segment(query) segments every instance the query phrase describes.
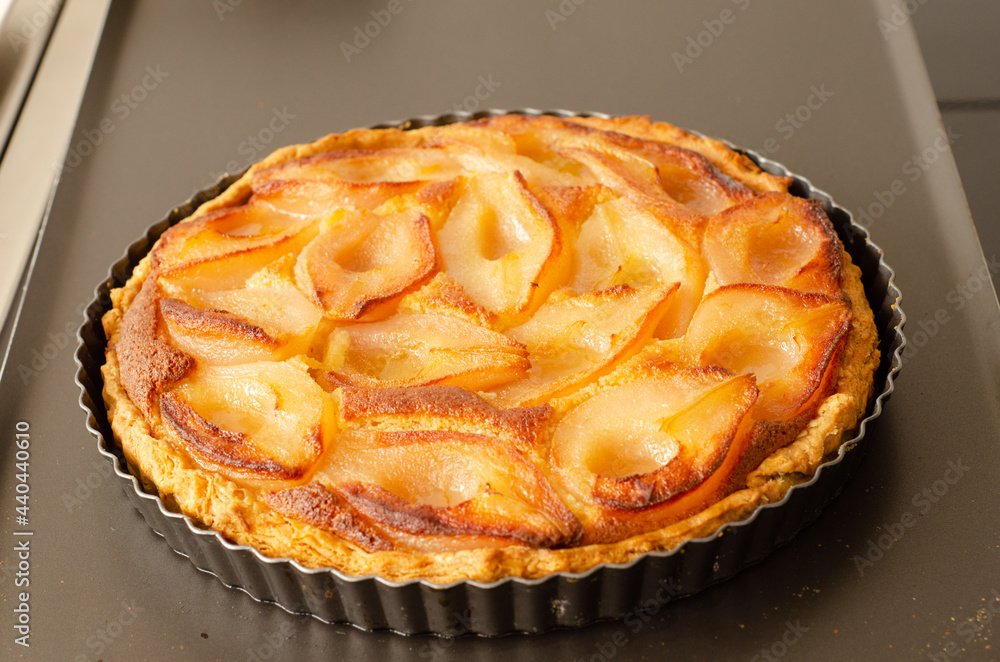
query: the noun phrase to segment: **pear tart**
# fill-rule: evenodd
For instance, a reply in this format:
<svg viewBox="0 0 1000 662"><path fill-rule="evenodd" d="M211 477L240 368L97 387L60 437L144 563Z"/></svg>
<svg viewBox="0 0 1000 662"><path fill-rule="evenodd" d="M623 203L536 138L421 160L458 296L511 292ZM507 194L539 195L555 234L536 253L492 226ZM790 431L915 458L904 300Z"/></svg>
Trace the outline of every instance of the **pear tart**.
<svg viewBox="0 0 1000 662"><path fill-rule="evenodd" d="M867 408L878 358L876 328L859 276L819 202L790 195L790 179L772 175L721 143L638 117L612 119L503 115L465 123L408 130L357 130L278 150L161 237L124 286L112 292L113 308L102 318L108 340L104 395L112 426L131 468L169 507L263 554L359 575L441 582L540 576L626 560L708 534L780 498L833 454Z"/></svg>

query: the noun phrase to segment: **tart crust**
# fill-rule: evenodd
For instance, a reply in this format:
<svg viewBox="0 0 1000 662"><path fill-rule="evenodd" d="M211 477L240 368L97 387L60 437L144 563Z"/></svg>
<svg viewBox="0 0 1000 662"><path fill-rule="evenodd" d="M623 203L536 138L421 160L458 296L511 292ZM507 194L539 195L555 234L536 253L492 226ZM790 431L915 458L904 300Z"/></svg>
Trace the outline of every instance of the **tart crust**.
<svg viewBox="0 0 1000 662"><path fill-rule="evenodd" d="M836 453L867 407L879 358L874 319L864 293L860 270L840 247L840 294L851 314L845 333L833 352L820 395L791 437L777 438L762 457L751 457L741 473L741 484L720 499L678 521L610 542L567 544L572 535L553 549L530 544L507 544L424 552L381 543L378 534L345 536L334 533L339 525L362 528L342 521L352 515L337 511L338 498L317 493L316 483L277 481L265 473L255 478L235 477L199 460L182 444L157 405L159 390L195 371L197 361L169 344L153 340L156 330L153 284L157 275L156 252L143 258L124 287L112 291L113 308L102 318L108 342L107 360L102 369L109 420L130 467L148 490L158 493L167 505L239 544L251 545L269 557L293 559L309 567L330 567L354 576L375 575L394 581L420 578L442 583L458 580L492 581L506 577L538 578L555 572L582 572L602 563L624 563L650 551L669 550L689 539L709 535L725 524L743 519L762 505L781 500L791 486L809 480L823 461ZM628 381L645 370L685 359L681 339L653 339L581 388L552 399L542 406L512 410L493 405L494 396L438 387L433 397L412 399L387 391L353 395L336 386L328 396L334 410L375 412L393 428L409 417L449 415L505 440L546 473L549 430L539 433L538 422L557 421L600 389ZM463 125L413 130L355 130L280 149L257 164L219 196L201 206L184 224L248 202L256 172L321 154L412 148L462 137ZM570 118L565 124L689 150L709 161L725 183L760 194L787 190L789 180L763 172L751 160L720 143L641 116L612 119ZM434 280L428 298L411 294L398 309L423 312L449 308L452 314L462 314L482 325L502 325L494 314L468 301L454 284ZM501 117L491 124L521 132L563 125L563 120ZM343 429L349 424L325 411L330 428ZM720 286L710 273L703 288L706 295ZM695 220L691 235L697 243L705 227ZM147 355L148 363L137 361L138 352Z"/></svg>

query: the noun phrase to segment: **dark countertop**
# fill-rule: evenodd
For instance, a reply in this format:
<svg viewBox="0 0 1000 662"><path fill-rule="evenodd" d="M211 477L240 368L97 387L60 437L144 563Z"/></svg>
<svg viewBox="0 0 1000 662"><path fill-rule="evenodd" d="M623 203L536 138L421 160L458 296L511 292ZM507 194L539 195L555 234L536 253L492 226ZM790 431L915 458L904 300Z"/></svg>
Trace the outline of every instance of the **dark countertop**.
<svg viewBox="0 0 1000 662"><path fill-rule="evenodd" d="M550 0L495 3L402 1L402 10L349 61L341 45L389 2L268 4L257 0L164 3L133 1L114 2L73 139L75 151L60 182L1 386L0 457L0 602L5 635L0 649L28 660L407 660L411 659L638 660L798 659L821 660L997 659L993 610L1000 610L1000 460L1000 313L951 153L939 137L943 128L911 24L884 36L877 21L891 13L892 2L857 0L825 4L741 0L677 3ZM897 272L911 345L894 396L870 433L861 469L817 521L761 563L698 595L670 604L646 622L612 622L580 630L491 640L414 638L331 626L258 603L195 569L151 532L109 476L78 406L71 334L107 269L145 228L227 168L239 168L284 144L311 140L325 133L477 104L500 108L535 107L645 114L760 150L808 178L850 210L867 210L871 234ZM29 423L31 438L31 648L16 645L15 433L18 420Z"/></svg>

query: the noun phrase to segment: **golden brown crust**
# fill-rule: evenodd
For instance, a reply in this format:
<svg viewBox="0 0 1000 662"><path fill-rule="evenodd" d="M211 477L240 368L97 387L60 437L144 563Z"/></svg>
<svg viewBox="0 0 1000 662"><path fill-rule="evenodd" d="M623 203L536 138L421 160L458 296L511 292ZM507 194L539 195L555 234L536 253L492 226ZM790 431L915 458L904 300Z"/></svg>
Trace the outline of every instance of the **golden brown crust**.
<svg viewBox="0 0 1000 662"><path fill-rule="evenodd" d="M343 499L327 488L317 483L310 483L303 486L271 492L263 492L260 499L277 512L309 524L344 538L368 552L392 550L394 545L384 539L370 523L364 519Z"/></svg>
<svg viewBox="0 0 1000 662"><path fill-rule="evenodd" d="M116 351L124 360L121 379L130 398L142 408L148 416L152 414L154 397L166 386L180 380L194 368L194 360L162 339L157 316L158 287L154 276L146 281L122 318L121 331L114 346Z"/></svg>
<svg viewBox="0 0 1000 662"><path fill-rule="evenodd" d="M604 367L538 407L506 409L495 406L501 391L493 387L478 394L457 387L351 388L330 384L332 403L315 431L315 463L284 467L248 434L226 429L168 390L179 381L198 378L198 363L171 345L162 327L168 322L267 344L270 337L258 324L227 311L202 310L160 292L156 268L160 249L183 255L185 241L199 231L191 220L213 219L259 198L269 204L308 205L309 186L286 183L288 172L353 155L434 148L433 160L474 155L490 163L523 163L517 177L535 211L552 222L553 244L542 268L550 279L515 316L486 307L435 264L394 294L379 299L375 317L415 314L449 315L504 334L544 304L583 294L559 290L569 279L566 257L583 223L603 201L626 195L653 211L690 250L699 251L713 204L753 206L787 189L790 180L769 175L721 143L640 117L555 119L512 116L459 126L402 131L357 130L274 152L179 226L138 266L126 286L112 293L113 309L103 318L110 348L103 371L109 419L132 469L170 504L239 543L253 545L268 555L294 558L308 566L337 568L351 575L375 574L395 580L419 577L441 582L463 579L488 581L507 576L538 577L557 571L582 571L600 562L621 563L651 550L664 550L742 518L762 504L780 500L791 486L810 478L823 460L835 452L866 408L878 362L877 337L857 268L830 235L829 223L813 203L805 203L827 241L791 287L824 295L797 295L805 302L843 295L850 311L815 351L823 369L812 375L815 387L789 420L771 421L752 413L731 431L729 452L707 449L696 464L602 478L609 514L646 493L652 506L590 520L567 493L547 486L552 429L596 393L627 383L665 361L684 361L683 340L658 339L643 331L643 346L630 346ZM518 471L538 472L534 488L509 502L506 516L484 508L491 490L458 504L435 505L404 498L364 476L355 480L322 466L339 441L368 430L393 448L487 448L497 477ZM467 191L450 170L438 168L419 181L361 184L337 179L335 196L356 196L358 208L392 215L416 206L427 214L426 228L438 252L439 231ZM540 148L521 135L569 130L576 137L567 149L589 149L597 182L574 184L551 168L557 161L527 163L529 152ZM315 376L334 373L337 343L315 344L306 358ZM674 166L706 183L714 197L693 201L684 187L687 174L663 183ZM628 150L653 164L648 172L624 166L618 150ZM275 226L286 244L300 247L314 235ZM643 288L620 281L622 296L636 296ZM343 322L327 319L313 333L326 334ZM713 271L706 292L718 291ZM505 143L499 129L515 137Z"/></svg>

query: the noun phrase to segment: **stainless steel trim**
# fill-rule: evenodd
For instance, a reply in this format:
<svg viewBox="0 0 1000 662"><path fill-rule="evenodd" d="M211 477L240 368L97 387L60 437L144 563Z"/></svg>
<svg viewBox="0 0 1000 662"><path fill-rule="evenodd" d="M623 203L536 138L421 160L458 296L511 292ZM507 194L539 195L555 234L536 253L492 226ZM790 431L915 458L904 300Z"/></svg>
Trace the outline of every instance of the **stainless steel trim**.
<svg viewBox="0 0 1000 662"><path fill-rule="evenodd" d="M0 43L0 159L4 152L9 138L22 106L63 5L62 0L16 0L9 5L0 25L0 36L5 43Z"/></svg>
<svg viewBox="0 0 1000 662"><path fill-rule="evenodd" d="M111 0L71 0L63 9L0 165L0 321L13 311L16 320L23 304L24 290L17 290L25 269L32 270L60 169L59 165L68 147ZM3 350L3 361L0 365L0 378L5 370L10 347L9 343Z"/></svg>

